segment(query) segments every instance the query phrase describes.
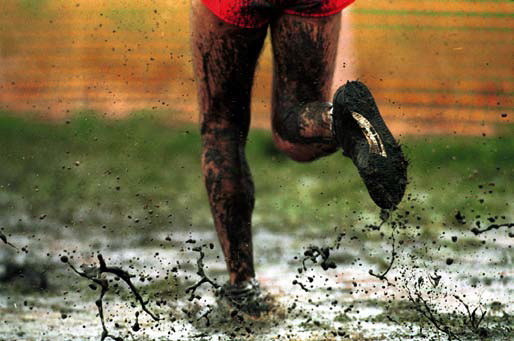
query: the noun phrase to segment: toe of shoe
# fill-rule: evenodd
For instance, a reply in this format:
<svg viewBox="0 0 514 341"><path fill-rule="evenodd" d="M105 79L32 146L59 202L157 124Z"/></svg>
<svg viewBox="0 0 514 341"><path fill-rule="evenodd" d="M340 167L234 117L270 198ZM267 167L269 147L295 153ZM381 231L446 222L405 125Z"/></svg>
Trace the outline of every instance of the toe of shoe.
<svg viewBox="0 0 514 341"><path fill-rule="evenodd" d="M394 209L401 201L405 192L407 183L406 162L401 158L392 163L383 162L375 163L375 167L370 167L371 171L364 175L366 186L367 187L371 197L378 206L385 209Z"/></svg>

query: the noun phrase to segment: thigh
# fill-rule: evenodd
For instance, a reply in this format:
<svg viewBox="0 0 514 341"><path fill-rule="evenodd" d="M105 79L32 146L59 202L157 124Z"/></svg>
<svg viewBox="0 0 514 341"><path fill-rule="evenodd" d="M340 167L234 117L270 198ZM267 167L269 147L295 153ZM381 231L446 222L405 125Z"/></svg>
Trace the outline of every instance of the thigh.
<svg viewBox="0 0 514 341"><path fill-rule="evenodd" d="M285 14L275 19L271 24L271 31L274 61L273 90L273 123L280 119L280 115L287 115L290 109L300 104L319 101L320 102L331 101L330 90L335 67L336 56L341 18L341 13L335 15L320 17L306 17Z"/></svg>
<svg viewBox="0 0 514 341"><path fill-rule="evenodd" d="M255 68L266 34L267 27L253 28L243 28L224 22L205 7L201 0L193 0L191 15L191 39L194 71L198 89L200 110L202 123L235 127L239 128L239 134L246 135L250 119L250 96Z"/></svg>

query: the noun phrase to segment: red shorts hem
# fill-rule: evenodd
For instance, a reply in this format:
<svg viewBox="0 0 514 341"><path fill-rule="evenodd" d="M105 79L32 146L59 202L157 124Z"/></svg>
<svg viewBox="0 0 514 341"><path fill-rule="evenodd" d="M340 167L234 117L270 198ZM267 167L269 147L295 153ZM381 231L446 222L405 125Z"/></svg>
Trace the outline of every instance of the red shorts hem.
<svg viewBox="0 0 514 341"><path fill-rule="evenodd" d="M213 14L226 23L243 28L259 28L267 25L270 21L273 15L277 13L277 8L270 10L270 8L262 8L254 7L258 0L202 0L202 2ZM356 0L319 0L324 1L318 8L312 9L307 9L303 11L292 8L281 8L282 13L290 15L294 15L304 17L324 17L334 15L340 12L346 7L353 3ZM272 9L274 5L273 1L270 5Z"/></svg>
<svg viewBox="0 0 514 341"><path fill-rule="evenodd" d="M233 15L232 16L228 15L222 10L220 5L216 1L208 0L202 0L202 3L217 17L221 20L229 24L243 28L259 28L265 26L269 21L257 22L250 22L246 20L236 20L237 16Z"/></svg>

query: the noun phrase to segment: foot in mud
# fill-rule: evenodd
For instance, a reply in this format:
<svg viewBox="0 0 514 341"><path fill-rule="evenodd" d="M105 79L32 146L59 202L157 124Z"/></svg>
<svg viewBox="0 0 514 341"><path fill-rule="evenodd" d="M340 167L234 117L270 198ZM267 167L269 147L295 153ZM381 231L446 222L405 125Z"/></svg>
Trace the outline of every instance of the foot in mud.
<svg viewBox="0 0 514 341"><path fill-rule="evenodd" d="M273 311L275 307L272 297L268 294L262 292L259 284L256 279L251 279L242 283L234 284L225 283L218 292L218 304L230 310L235 310L244 314L252 318L258 318Z"/></svg>
<svg viewBox="0 0 514 341"><path fill-rule="evenodd" d="M333 122L333 131L336 140L343 150L343 155L351 158L363 180L373 201L380 207L384 209L394 209L400 202L404 194L407 182L407 162L404 157L400 146L394 138L381 116L371 93L363 83L358 81L348 82L339 88L334 95L332 116Z"/></svg>

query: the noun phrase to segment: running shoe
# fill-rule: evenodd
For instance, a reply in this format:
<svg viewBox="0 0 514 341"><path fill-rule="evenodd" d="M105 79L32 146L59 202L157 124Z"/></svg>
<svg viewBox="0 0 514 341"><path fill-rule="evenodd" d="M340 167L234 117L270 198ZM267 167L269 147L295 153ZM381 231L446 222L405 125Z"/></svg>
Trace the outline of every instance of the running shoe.
<svg viewBox="0 0 514 341"><path fill-rule="evenodd" d="M384 209L395 209L403 197L407 183L407 164L400 146L394 138L381 116L371 93L367 87L360 81L351 81L340 87L334 95L332 117L334 137L343 150L343 155L351 158L364 182L373 201L380 207Z"/></svg>
<svg viewBox="0 0 514 341"><path fill-rule="evenodd" d="M268 295L264 295L261 290L258 282L255 278L250 280L236 284L231 284L227 283L220 288L219 297L223 305L228 305L228 309L233 309L248 315L253 318L257 318L264 314L269 313L272 309L271 299Z"/></svg>

